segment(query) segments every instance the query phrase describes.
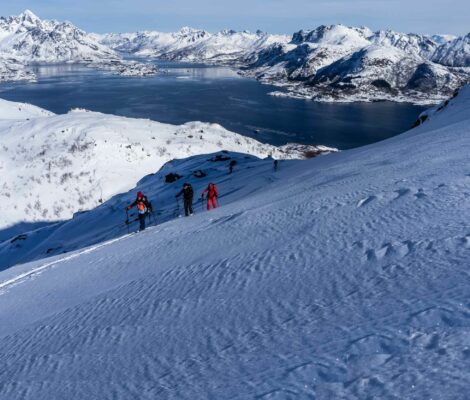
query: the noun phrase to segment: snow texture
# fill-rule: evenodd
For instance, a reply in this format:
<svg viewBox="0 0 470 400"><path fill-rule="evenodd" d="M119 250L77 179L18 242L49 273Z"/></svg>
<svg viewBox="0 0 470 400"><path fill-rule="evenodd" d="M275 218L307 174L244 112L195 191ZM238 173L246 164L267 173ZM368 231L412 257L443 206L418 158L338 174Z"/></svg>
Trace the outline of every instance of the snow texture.
<svg viewBox="0 0 470 400"><path fill-rule="evenodd" d="M194 399L366 399L468 399L470 356L470 282L468 270L470 256L469 199L470 87L463 88L459 94L412 131L380 143L308 161L285 161L276 173L264 163L234 172L229 183L218 178L222 206L216 210L165 222L142 233L125 235L72 253L9 268L0 273L0 361L0 399ZM108 210L102 207L89 214L89 223Z"/></svg>

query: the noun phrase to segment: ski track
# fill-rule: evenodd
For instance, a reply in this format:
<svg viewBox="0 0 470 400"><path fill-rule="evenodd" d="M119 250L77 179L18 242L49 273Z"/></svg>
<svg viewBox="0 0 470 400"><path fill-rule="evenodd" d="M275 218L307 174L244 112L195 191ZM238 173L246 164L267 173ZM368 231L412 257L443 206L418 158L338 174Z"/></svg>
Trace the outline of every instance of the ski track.
<svg viewBox="0 0 470 400"><path fill-rule="evenodd" d="M28 279L62 263L69 261L81 256L95 251L103 247L108 246L119 241L131 236L131 234L127 235L113 239L95 246L90 247L84 250L82 250L62 258L45 264L26 272L20 274L12 278L2 282L0 282L0 293L7 289L11 286L17 284L26 279Z"/></svg>

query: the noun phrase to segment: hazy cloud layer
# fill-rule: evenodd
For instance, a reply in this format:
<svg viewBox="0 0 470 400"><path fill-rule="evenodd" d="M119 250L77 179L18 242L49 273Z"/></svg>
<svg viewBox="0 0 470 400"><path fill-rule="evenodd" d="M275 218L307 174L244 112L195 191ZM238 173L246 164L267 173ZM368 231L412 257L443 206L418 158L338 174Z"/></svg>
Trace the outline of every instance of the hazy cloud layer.
<svg viewBox="0 0 470 400"><path fill-rule="evenodd" d="M17 0L3 2L0 12L4 16L17 14L26 9L30 9L43 18L54 18L60 20L69 20L85 30L99 32L118 32L148 29L154 30L173 31L183 26L193 26L213 31L225 28L254 30L260 29L272 32L291 33L302 28L312 28L322 24L340 23L358 26L364 25L374 29L391 29L407 32L464 34L470 32L470 1L466 0L370 0L299 0L293 1L277 0L95 0Z"/></svg>

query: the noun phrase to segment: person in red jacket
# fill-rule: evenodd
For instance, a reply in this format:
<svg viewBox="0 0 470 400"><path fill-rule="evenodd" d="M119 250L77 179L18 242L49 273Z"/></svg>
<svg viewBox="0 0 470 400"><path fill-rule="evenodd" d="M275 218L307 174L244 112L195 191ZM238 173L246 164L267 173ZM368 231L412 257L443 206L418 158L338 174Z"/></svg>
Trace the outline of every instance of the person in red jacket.
<svg viewBox="0 0 470 400"><path fill-rule="evenodd" d="M214 183L210 183L207 188L202 193L201 197L204 198L204 194L207 193L207 210L211 210L211 207L216 208L217 208L217 200L218 194L219 194L216 186Z"/></svg>
<svg viewBox="0 0 470 400"><path fill-rule="evenodd" d="M129 210L135 206L137 206L138 216L140 224L140 228L139 231L142 231L146 229L145 222L146 216L153 212L153 209L151 204L147 197L140 190L137 195L136 200L130 205L125 209Z"/></svg>

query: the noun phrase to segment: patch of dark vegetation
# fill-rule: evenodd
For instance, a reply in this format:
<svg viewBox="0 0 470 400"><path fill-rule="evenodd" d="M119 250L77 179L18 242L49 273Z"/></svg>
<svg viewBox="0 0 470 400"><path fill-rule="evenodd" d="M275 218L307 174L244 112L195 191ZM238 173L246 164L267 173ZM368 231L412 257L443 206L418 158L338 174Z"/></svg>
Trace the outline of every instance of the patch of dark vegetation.
<svg viewBox="0 0 470 400"><path fill-rule="evenodd" d="M221 162L231 160L231 157L221 155L217 155L208 160L208 161L215 162Z"/></svg>
<svg viewBox="0 0 470 400"><path fill-rule="evenodd" d="M165 183L171 183L175 182L183 177L178 174L174 173L170 173L165 176Z"/></svg>
<svg viewBox="0 0 470 400"><path fill-rule="evenodd" d="M390 91L392 88L390 84L390 83L383 79L377 79L373 81L370 84L379 89Z"/></svg>
<svg viewBox="0 0 470 400"><path fill-rule="evenodd" d="M14 243L18 241L23 241L27 239L27 235L25 234L21 234L17 236L10 241L10 243Z"/></svg>
<svg viewBox="0 0 470 400"><path fill-rule="evenodd" d="M428 115L424 115L426 114L419 116L419 117L412 126L412 128L415 128L419 126L425 122L428 118Z"/></svg>
<svg viewBox="0 0 470 400"><path fill-rule="evenodd" d="M202 178L208 175L201 170L195 170L197 171L193 171L193 176L197 178Z"/></svg>
<svg viewBox="0 0 470 400"><path fill-rule="evenodd" d="M318 150L309 150L304 152L304 157L308 159L314 158L322 154L322 152Z"/></svg>

